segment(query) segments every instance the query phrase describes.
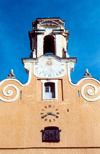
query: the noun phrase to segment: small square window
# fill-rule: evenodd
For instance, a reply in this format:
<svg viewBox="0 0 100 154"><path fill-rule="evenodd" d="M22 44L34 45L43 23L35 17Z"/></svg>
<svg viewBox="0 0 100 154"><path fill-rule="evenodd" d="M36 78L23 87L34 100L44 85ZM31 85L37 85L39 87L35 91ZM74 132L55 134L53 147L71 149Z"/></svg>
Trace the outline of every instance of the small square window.
<svg viewBox="0 0 100 154"><path fill-rule="evenodd" d="M59 142L60 140L60 133L61 129L60 131L58 127L45 127L45 129L40 131L42 132L42 142Z"/></svg>
<svg viewBox="0 0 100 154"><path fill-rule="evenodd" d="M42 82L42 93L43 95L42 96L43 96L43 101L44 99L57 99L57 82L58 80L50 80L50 81L47 80L43 80L41 81ZM51 81L51 82L50 82Z"/></svg>

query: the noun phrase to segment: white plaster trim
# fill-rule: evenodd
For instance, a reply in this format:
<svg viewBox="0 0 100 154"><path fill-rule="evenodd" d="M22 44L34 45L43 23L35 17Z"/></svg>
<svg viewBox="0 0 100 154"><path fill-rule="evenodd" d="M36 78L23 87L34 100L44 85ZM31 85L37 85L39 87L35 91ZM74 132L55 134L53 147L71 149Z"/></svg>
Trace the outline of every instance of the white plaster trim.
<svg viewBox="0 0 100 154"><path fill-rule="evenodd" d="M58 80L41 80L42 84L42 99L45 100L57 100L58 97L57 92L57 84ZM50 98L46 99L45 96L45 88L44 84L48 82L52 82L55 83L55 98Z"/></svg>
<svg viewBox="0 0 100 154"><path fill-rule="evenodd" d="M29 66L29 75L28 82L24 84L23 84L17 79L5 79L0 82L0 85L3 85L1 84L7 81L15 81L21 85L22 86L26 86L30 83L31 79L31 64L27 65Z"/></svg>
<svg viewBox="0 0 100 154"><path fill-rule="evenodd" d="M88 89L87 92L88 95L93 96L97 94L97 87L93 84L89 83L87 84L86 84L82 87L81 92L82 97L86 100L89 101L95 101L99 99L100 99L100 96L93 99L91 99L87 98L84 94L84 90L86 86L90 86L94 88L94 93L92 89Z"/></svg>
<svg viewBox="0 0 100 154"><path fill-rule="evenodd" d="M13 91L12 90L8 90L7 94L6 91L5 93L6 88L11 87L13 87L17 92L16 96L12 99L10 100L3 99L0 95L0 98L1 100L6 102L10 102L14 101L18 98L19 94L19 90L15 85L11 84L7 84L3 89L2 91L4 95L4 96L9 97L13 95ZM24 65L27 70L29 71L29 75L28 82L26 84L22 84L19 80L15 79L5 79L0 82L0 84L1 86L4 82L9 81L14 81L18 83L22 86L26 86L30 83L31 79L31 64L29 63L26 64L28 65Z"/></svg>
<svg viewBox="0 0 100 154"><path fill-rule="evenodd" d="M9 87L13 87L16 91L16 95L13 99L9 100L3 99L0 95L0 98L2 101L9 102L15 101L18 97L19 95L19 90L15 85L9 84L7 85L3 88L3 92L4 96L9 97L13 95L13 91L12 90L8 90L6 94L5 90Z"/></svg>
<svg viewBox="0 0 100 154"><path fill-rule="evenodd" d="M87 80L91 80L96 81L99 85L100 83L100 81L94 78L89 77L87 78L83 78L76 83L77 84L73 83L72 83L70 75L70 71L69 62L67 66L68 67L67 71L68 69L68 77L70 84L74 86L78 86L82 81Z"/></svg>
<svg viewBox="0 0 100 154"><path fill-rule="evenodd" d="M83 98L87 101L96 101L100 99L100 96L97 97L93 99L90 99L85 96L83 92L85 87L88 86L92 86L94 89L94 94L93 91L90 89L88 89L87 94L91 96L95 96L97 92L97 87L93 84L90 83L86 84L82 87L81 92ZM97 82L100 86L100 81L94 78L89 77L87 78L82 78L82 79L78 81L79 82L75 84L73 83L72 82L70 76L70 67L68 62L68 78L71 85L76 86L77 86L82 82L86 80L91 80Z"/></svg>

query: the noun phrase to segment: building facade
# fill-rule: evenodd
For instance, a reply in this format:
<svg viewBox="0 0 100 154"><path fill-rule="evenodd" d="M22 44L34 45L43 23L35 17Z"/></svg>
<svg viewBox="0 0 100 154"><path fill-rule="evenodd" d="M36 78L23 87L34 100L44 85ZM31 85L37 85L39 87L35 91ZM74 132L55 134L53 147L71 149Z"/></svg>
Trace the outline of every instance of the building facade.
<svg viewBox="0 0 100 154"><path fill-rule="evenodd" d="M29 75L28 83L23 84L15 78L15 76L12 69L11 72L8 76L8 78L0 82L0 117L1 121L0 130L0 154L67 154L99 154L100 152L100 87L100 82L96 79L92 78L87 69L84 75L84 78L80 80L77 84L72 83L70 76L70 74L74 69L74 67L77 61L76 57L69 57L67 50L68 46L69 30L65 30L65 22L58 18L37 18L35 22L32 23L32 31L29 31L30 47L32 51L29 58L22 58L22 62L24 65L26 71Z"/></svg>

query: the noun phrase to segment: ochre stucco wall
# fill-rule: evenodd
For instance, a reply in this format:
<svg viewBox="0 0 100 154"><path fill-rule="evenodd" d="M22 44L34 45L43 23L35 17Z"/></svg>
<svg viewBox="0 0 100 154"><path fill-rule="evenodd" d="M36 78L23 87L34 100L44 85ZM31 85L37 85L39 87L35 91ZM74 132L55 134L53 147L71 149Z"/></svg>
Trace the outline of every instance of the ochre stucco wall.
<svg viewBox="0 0 100 154"><path fill-rule="evenodd" d="M97 94L92 96L87 95L87 90L92 88L93 91L95 89L90 86L84 90L84 94L89 98L95 98L99 96L100 92L100 85L97 81L90 79L85 79L75 86L70 83L68 77L67 70L66 68L66 73L64 77L58 79L57 86L58 87L57 92L58 96L58 100L48 100L46 101L42 100L42 84L40 79L35 77L32 72L33 68L32 64L31 73L31 80L29 84L25 86L23 86L17 82L13 80L6 80L1 84L0 89L0 96L8 100L9 100L9 97L4 96L2 92L3 88L7 85L12 84L16 86L19 90L19 96L15 101L11 102L0 101L0 149L1 147L0 154L6 153L13 154L21 153L25 154L32 153L39 153L43 154L47 153L50 154L55 153L53 154L59 153L66 154L64 153L76 154L74 153L89 154L93 153L98 154L99 153L100 140L100 100L94 101L87 101L82 97L81 93L83 85L90 83L97 87ZM42 142L42 135L41 130L48 126L57 126L61 130L60 135L60 142L54 143ZM59 118L55 118L54 116L50 115L47 116L47 122L42 117L41 113L45 114L50 111L54 113L59 112ZM13 94L10 99L14 98L16 94L16 90L11 86L11 90L13 90ZM22 91L22 99L20 99L20 91ZM78 90L80 93L80 97L78 97ZM6 88L6 93L8 90ZM48 120L51 119L51 122ZM97 149L94 147L98 147ZM90 148L93 147L94 149Z"/></svg>

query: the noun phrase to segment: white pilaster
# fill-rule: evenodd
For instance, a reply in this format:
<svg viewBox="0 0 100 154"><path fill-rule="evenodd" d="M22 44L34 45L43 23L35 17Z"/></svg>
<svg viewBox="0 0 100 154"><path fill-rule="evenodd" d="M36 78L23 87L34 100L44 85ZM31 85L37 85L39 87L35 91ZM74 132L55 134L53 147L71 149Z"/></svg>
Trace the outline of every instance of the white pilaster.
<svg viewBox="0 0 100 154"><path fill-rule="evenodd" d="M62 54L61 49L62 51L61 46L61 34L56 34L56 40L55 38L56 46L56 55L60 57L62 57Z"/></svg>
<svg viewBox="0 0 100 154"><path fill-rule="evenodd" d="M39 35L37 35L37 57L41 57L39 56L43 55L43 35L41 34Z"/></svg>

